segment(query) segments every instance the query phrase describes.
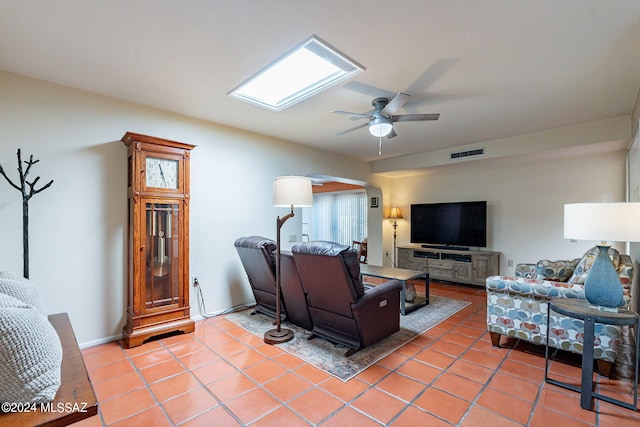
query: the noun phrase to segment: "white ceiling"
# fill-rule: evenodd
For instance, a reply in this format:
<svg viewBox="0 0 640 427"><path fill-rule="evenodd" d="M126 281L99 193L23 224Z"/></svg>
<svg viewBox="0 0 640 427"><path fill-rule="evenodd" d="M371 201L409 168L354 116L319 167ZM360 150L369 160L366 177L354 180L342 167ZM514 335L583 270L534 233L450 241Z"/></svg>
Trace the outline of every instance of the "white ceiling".
<svg viewBox="0 0 640 427"><path fill-rule="evenodd" d="M359 124L348 116L329 113L333 109L367 113L374 97L406 92L414 97L400 113L442 113L439 121L395 123L397 138L383 141L382 158L413 154L631 114L640 81L640 0L543 0L529 1L499 0L332 0L316 1L292 0L153 0L0 0L0 69L30 77L325 149L365 160L378 160L378 141L363 128L342 137L335 133ZM227 92L286 51L314 33L367 68L364 72L282 112L270 112L228 97Z"/></svg>

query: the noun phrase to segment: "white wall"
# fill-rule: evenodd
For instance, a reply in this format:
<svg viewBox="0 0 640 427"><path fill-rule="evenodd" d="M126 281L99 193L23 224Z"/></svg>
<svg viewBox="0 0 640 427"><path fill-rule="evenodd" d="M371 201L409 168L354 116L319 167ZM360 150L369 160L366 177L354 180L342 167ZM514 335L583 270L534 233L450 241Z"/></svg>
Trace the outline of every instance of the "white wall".
<svg viewBox="0 0 640 427"><path fill-rule="evenodd" d="M41 181L55 180L52 187L34 196L30 203L30 278L41 288L48 313L68 312L79 342L84 344L120 335L125 321L125 298L126 148L119 139L129 131L195 144L191 165L191 275L198 275L204 293L207 310L213 312L254 301L233 244L239 236L255 234L275 238L275 218L288 212L271 207L272 178L280 175L318 173L366 181L370 177L368 164L306 147L106 98L6 73L0 71L0 163L11 177L17 178L16 150L21 147L24 158L31 154L41 161L33 167L31 177L41 176ZM22 273L21 195L0 178L0 269ZM284 225L283 235L300 234L299 214ZM199 315L196 294L191 290L192 316Z"/></svg>
<svg viewBox="0 0 640 427"><path fill-rule="evenodd" d="M506 266L509 259L514 260L514 265L521 262L536 262L540 259L569 259L582 256L595 242L581 242L573 243L563 238L563 204L575 202L625 201L625 150L587 155L575 155L568 159L551 159L511 163L506 161L488 163L478 162L463 168L437 168L420 175L390 179L379 183L386 198L387 208L399 206L406 220L400 221L398 228L398 245L410 244L410 204L440 202L486 200L488 204L488 249L502 252L500 269L503 274L513 274L515 268ZM384 224L385 249L392 250L392 230L390 224Z"/></svg>

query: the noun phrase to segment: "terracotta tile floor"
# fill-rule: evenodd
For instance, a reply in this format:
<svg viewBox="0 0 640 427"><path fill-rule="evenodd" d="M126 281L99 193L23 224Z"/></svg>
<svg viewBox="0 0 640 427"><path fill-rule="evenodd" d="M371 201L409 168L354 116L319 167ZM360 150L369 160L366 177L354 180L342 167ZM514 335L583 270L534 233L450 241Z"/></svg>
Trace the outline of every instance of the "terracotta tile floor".
<svg viewBox="0 0 640 427"><path fill-rule="evenodd" d="M472 304L383 359L347 383L338 380L238 327L223 317L199 321L193 334L170 337L125 351L118 341L84 349L83 353L99 402L100 414L75 426L275 426L417 426L568 426L640 426L640 413L596 400L594 412L580 409L579 394L544 383L544 349L512 340L499 349L492 347L486 330L484 289L433 282L432 294L467 300ZM552 377L579 383L580 370L575 357L569 355L567 363L554 361L551 367ZM630 399L630 382L599 379L601 390L605 388L616 397Z"/></svg>

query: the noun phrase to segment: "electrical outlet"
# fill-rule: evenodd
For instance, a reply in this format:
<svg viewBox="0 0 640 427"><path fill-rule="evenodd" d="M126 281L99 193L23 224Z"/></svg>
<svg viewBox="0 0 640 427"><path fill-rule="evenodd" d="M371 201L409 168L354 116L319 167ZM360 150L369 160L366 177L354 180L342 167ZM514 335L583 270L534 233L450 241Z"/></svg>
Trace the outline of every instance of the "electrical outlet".
<svg viewBox="0 0 640 427"><path fill-rule="evenodd" d="M297 235L295 234L290 234L289 237L289 242L297 242Z"/></svg>
<svg viewBox="0 0 640 427"><path fill-rule="evenodd" d="M199 280L198 276L193 276L192 278L192 282L193 286L198 286L199 284Z"/></svg>
<svg viewBox="0 0 640 427"><path fill-rule="evenodd" d="M508 259L508 266L511 267L514 265L514 260L512 259Z"/></svg>

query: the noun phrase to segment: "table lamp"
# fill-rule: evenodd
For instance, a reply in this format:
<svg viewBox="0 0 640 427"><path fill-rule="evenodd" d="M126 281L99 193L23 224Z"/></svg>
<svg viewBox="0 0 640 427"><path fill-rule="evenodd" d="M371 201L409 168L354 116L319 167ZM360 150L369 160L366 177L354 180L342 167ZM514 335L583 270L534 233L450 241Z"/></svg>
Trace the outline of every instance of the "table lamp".
<svg viewBox="0 0 640 427"><path fill-rule="evenodd" d="M401 213L399 208L393 207L390 214L387 219L394 220L392 225L393 229L393 251L394 255L393 262L393 267L396 268L396 257L397 235L397 225L398 227L397 220L400 219L404 219Z"/></svg>
<svg viewBox="0 0 640 427"><path fill-rule="evenodd" d="M624 305L623 290L617 271L608 254L608 250L610 246L607 242L630 242L640 241L640 203L580 203L564 205L564 237L568 239L587 240L601 240L601 244L597 245L599 252L587 276L584 286L586 299L591 306L605 311L616 311L619 306Z"/></svg>
<svg viewBox="0 0 640 427"><path fill-rule="evenodd" d="M284 176L274 178L273 185L273 207L287 207L291 209L290 213L281 218L278 215L277 222L276 259L276 328L267 331L264 335L264 342L268 344L277 344L286 342L292 340L294 335L292 331L281 327L281 227L288 219L294 216L294 207L308 207L312 205L313 199L311 180L309 178L298 176Z"/></svg>

